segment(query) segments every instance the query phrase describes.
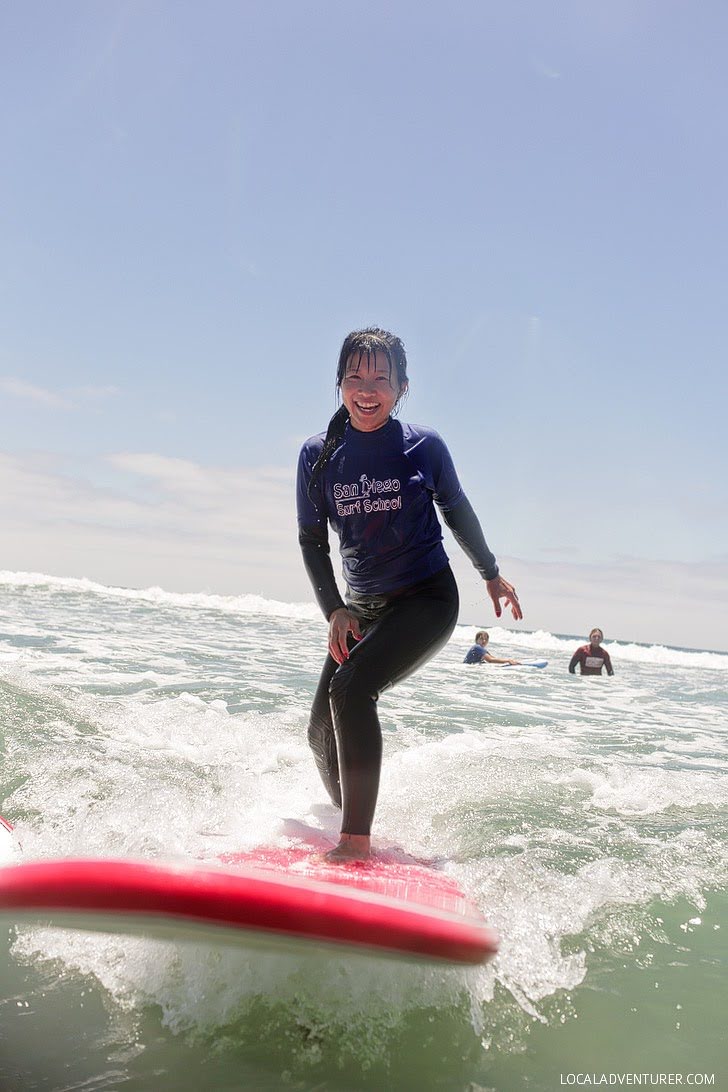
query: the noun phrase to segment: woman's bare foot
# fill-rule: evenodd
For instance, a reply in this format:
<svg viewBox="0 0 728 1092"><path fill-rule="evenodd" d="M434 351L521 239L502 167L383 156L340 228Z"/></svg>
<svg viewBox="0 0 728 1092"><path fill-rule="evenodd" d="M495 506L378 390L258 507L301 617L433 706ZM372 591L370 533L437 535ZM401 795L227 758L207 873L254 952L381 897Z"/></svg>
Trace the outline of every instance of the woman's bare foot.
<svg viewBox="0 0 728 1092"><path fill-rule="evenodd" d="M341 833L339 844L324 854L324 859L331 862L354 860L367 860L371 854L370 835L354 835Z"/></svg>

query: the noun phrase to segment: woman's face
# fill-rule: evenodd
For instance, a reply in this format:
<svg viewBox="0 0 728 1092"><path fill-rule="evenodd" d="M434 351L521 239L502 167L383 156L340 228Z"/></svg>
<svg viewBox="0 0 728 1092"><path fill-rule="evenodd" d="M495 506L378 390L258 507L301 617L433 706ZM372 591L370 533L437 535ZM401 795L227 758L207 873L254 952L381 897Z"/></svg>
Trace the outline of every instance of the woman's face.
<svg viewBox="0 0 728 1092"><path fill-rule="evenodd" d="M351 425L359 431L368 432L381 428L387 421L398 399L406 388L400 388L397 377L396 368L392 367L386 355L382 352L370 353L355 352L348 359L344 376L340 385L342 400L349 412Z"/></svg>
<svg viewBox="0 0 728 1092"><path fill-rule="evenodd" d="M597 629L592 631L590 635L590 641L593 646L598 646L601 642L603 638L602 637L601 631Z"/></svg>

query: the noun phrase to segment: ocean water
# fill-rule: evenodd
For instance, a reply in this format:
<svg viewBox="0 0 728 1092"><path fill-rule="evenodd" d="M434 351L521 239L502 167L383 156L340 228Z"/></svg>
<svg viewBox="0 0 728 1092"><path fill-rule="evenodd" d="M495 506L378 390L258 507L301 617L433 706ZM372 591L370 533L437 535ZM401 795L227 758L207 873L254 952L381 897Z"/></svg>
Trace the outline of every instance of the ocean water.
<svg viewBox="0 0 728 1092"><path fill-rule="evenodd" d="M441 655L379 702L386 748L374 844L442 859L502 936L496 960L479 969L428 968L341 955L286 956L24 926L0 929L0 1090L99 1090L409 1090L546 1090L570 1087L668 1083L728 1089L728 777L728 655L607 642L616 677L584 679L567 675L567 663L578 639L491 627L491 650L550 662L546 670L463 666L474 628L459 626ZM332 834L338 829L305 742L307 712L325 650L325 625L313 605L123 589L30 574L0 573L0 810L17 828L25 858L86 855L209 859L264 843L285 844L292 820Z"/></svg>

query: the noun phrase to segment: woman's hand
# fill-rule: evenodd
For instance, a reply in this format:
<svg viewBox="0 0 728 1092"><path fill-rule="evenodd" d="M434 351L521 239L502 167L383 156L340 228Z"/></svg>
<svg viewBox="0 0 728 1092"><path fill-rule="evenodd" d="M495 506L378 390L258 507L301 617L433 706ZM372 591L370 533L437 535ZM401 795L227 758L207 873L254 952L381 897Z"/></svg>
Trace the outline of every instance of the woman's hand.
<svg viewBox="0 0 728 1092"><path fill-rule="evenodd" d="M485 581L488 593L494 605L496 617L500 618L502 613L500 600L504 599L511 609L512 616L516 620L521 620L523 616L522 611L515 588L499 574L495 579Z"/></svg>
<svg viewBox="0 0 728 1092"><path fill-rule="evenodd" d="M358 620L354 614L345 608L338 608L329 616L329 634L328 643L330 654L339 665L349 658L348 637L349 632L356 640L360 640L362 636Z"/></svg>

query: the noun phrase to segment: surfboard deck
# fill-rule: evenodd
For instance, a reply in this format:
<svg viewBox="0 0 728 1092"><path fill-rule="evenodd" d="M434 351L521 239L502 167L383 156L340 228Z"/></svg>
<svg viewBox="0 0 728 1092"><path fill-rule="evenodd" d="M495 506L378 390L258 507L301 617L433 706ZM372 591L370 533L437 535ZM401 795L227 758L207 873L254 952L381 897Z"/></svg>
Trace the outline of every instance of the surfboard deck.
<svg viewBox="0 0 728 1092"><path fill-rule="evenodd" d="M284 950L294 946L336 948L349 952L412 960L466 965L483 963L497 952L498 938L452 877L420 864L404 862L384 853L365 862L330 863L304 846L262 848L246 853L230 854L218 863L171 863L102 858L37 860L0 866L0 916L15 923L33 922L94 931L118 933Z"/></svg>
<svg viewBox="0 0 728 1092"><path fill-rule="evenodd" d="M530 661L521 661L517 664L513 665L502 665L506 667L530 667L542 669L548 665L548 660L534 660Z"/></svg>

